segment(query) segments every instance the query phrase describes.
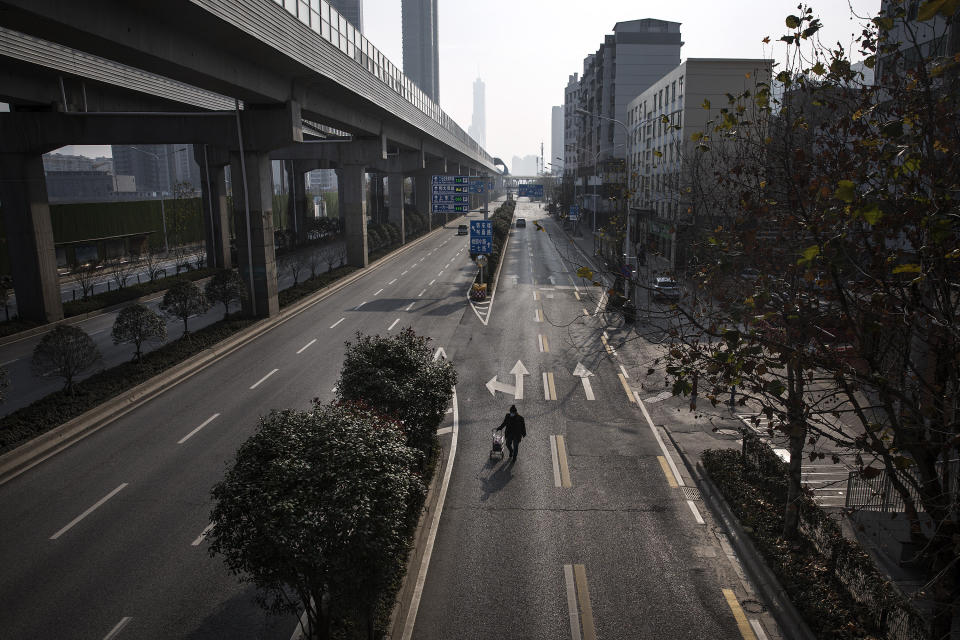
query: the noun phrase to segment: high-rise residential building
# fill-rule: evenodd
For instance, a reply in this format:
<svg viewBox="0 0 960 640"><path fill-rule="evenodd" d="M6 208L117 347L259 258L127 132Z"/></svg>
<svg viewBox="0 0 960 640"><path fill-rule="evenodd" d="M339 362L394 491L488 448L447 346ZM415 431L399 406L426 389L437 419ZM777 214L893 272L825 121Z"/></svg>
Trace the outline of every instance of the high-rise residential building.
<svg viewBox="0 0 960 640"><path fill-rule="evenodd" d="M141 145L112 145L114 174L134 176L139 193L149 196L158 196L162 193L168 195L173 193L176 183L186 183L196 190L200 189L200 169L194 159L193 149L192 145L176 144L145 144Z"/></svg>
<svg viewBox="0 0 960 640"><path fill-rule="evenodd" d="M696 151L692 133L705 130L708 120L717 117L717 111L704 109L705 101L726 106L728 95L738 95L758 83L769 82L773 61L764 59L696 59L690 58L672 69L629 103L625 121L629 130L628 161L633 177L631 184L631 211L637 224L632 233L630 255L641 255L645 252L658 254L663 260L659 267L673 269L678 263L676 234L692 223L691 211L696 208L688 188L692 168L690 157L699 160L704 156ZM700 210L701 221L710 213Z"/></svg>
<svg viewBox="0 0 960 640"><path fill-rule="evenodd" d="M653 19L640 19L615 23L612 34L606 35L598 50L584 59L582 77L571 76L565 96L566 117L573 116L574 122L565 129L564 148L575 150L577 175L586 181L589 177L606 175L615 176L612 180L622 179L623 171L611 169L614 160L624 161L626 138L625 121L628 103L680 63L681 36L679 23ZM589 207L617 207L617 202L594 192L598 197L583 204Z"/></svg>
<svg viewBox="0 0 960 640"><path fill-rule="evenodd" d="M438 37L438 0L402 0L401 7L403 72L409 78L429 97L437 104L439 101L439 60Z"/></svg>
<svg viewBox="0 0 960 640"><path fill-rule="evenodd" d="M558 175L563 173L563 169L564 121L564 106L553 106L551 114L551 143L550 162L552 166L552 173Z"/></svg>
<svg viewBox="0 0 960 640"><path fill-rule="evenodd" d="M482 79L478 77L473 84L473 109L472 122L468 129L468 134L484 148L486 147L485 128L485 84Z"/></svg>
<svg viewBox="0 0 960 640"><path fill-rule="evenodd" d="M330 0L330 5L336 10L349 22L358 30L363 33L363 4L362 0Z"/></svg>
<svg viewBox="0 0 960 640"><path fill-rule="evenodd" d="M578 133L579 115L575 112L579 108L580 92L579 73L574 73L568 77L568 82L565 88L564 97L564 124L563 147L562 151L563 165L565 179L572 181L574 177L578 175L578 159L580 155L577 147L578 141Z"/></svg>

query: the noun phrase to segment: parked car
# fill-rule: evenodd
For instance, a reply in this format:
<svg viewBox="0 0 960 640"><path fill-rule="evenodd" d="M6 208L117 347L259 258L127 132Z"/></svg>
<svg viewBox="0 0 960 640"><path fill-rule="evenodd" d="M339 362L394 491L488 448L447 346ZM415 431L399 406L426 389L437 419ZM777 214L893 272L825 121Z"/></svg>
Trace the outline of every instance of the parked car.
<svg viewBox="0 0 960 640"><path fill-rule="evenodd" d="M654 299L675 300L679 300L680 296L680 287L672 278L660 276L655 278L652 291Z"/></svg>
<svg viewBox="0 0 960 640"><path fill-rule="evenodd" d="M469 231L469 228L467 224L459 224L458 227L457 235L468 235Z"/></svg>
<svg viewBox="0 0 960 640"><path fill-rule="evenodd" d="M525 228L526 224L526 222L524 218L517 218L516 222L515 224L516 228Z"/></svg>

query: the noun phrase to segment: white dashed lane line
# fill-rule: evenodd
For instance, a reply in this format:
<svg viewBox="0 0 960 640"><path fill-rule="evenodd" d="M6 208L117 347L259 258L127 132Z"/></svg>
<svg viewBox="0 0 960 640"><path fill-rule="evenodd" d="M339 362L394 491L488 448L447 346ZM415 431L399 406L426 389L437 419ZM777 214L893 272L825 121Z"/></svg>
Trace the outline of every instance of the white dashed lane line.
<svg viewBox="0 0 960 640"><path fill-rule="evenodd" d="M378 296L379 294L383 292L384 289L382 287L381 289L377 291L374 295L374 296Z"/></svg>
<svg viewBox="0 0 960 640"><path fill-rule="evenodd" d="M392 285L397 282L397 278L395 278L389 282L388 285L388 286Z"/></svg>
<svg viewBox="0 0 960 640"><path fill-rule="evenodd" d="M252 390L256 388L279 370L275 368L251 386L248 389Z"/></svg>
<svg viewBox="0 0 960 640"><path fill-rule="evenodd" d="M191 546L199 546L203 541L212 529L214 525L213 523L209 523L203 530L199 535L191 544Z"/></svg>
<svg viewBox="0 0 960 640"><path fill-rule="evenodd" d="M220 413L215 413L202 423L179 440L177 444L182 444L218 417L219 417Z"/></svg>
<svg viewBox="0 0 960 640"><path fill-rule="evenodd" d="M418 297L421 297L425 294L426 290L427 289L423 289L418 295Z"/></svg>
<svg viewBox="0 0 960 640"><path fill-rule="evenodd" d="M396 326L399 321L399 317L397 320L396 318L390 326L389 326L387 330L390 331Z"/></svg>
<svg viewBox="0 0 960 640"><path fill-rule="evenodd" d="M104 636L103 640L112 640L117 637L124 628L131 622L133 618L129 616L122 618L111 630L106 636Z"/></svg>
<svg viewBox="0 0 960 640"><path fill-rule="evenodd" d="M128 486L128 483L123 483L98 501L50 537L49 540L56 540L89 515L126 487Z"/></svg>
<svg viewBox="0 0 960 640"><path fill-rule="evenodd" d="M336 322L332 325L331 324L330 329L332 329L336 327L338 325L343 322L345 318L342 318Z"/></svg>
<svg viewBox="0 0 960 640"><path fill-rule="evenodd" d="M302 347L295 353L300 354L311 346L318 341L317 340L316 338L315 338Z"/></svg>

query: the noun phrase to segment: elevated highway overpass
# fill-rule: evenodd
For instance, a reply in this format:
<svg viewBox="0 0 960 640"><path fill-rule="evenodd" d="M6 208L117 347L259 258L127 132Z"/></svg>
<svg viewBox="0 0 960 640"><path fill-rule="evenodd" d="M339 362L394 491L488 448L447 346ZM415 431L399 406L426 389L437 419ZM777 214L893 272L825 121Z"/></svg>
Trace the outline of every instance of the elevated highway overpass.
<svg viewBox="0 0 960 640"><path fill-rule="evenodd" d="M413 178L417 210L428 212L431 174L499 175L494 159L327 3L277 2L270 0L171 0L161 3L143 0L13 0L0 2L0 99L11 104L11 113L0 113L0 188L18 304L24 317L50 321L62 317L41 154L68 144L193 143L201 166L209 262L230 267L229 216L234 216L240 271L251 286L250 312L269 316L277 311L273 235L271 160L289 160L296 178L293 202L302 201L303 173L316 168L337 169L350 263L367 265L365 173L388 176L391 207L389 218L403 228L403 179ZM234 210L228 212L224 178L227 164L235 180Z"/></svg>

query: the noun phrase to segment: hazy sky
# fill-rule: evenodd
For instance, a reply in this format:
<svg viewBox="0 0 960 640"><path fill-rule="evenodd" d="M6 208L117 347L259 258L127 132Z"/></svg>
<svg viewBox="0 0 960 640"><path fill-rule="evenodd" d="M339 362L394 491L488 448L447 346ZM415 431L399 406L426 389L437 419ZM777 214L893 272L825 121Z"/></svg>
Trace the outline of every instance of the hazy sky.
<svg viewBox="0 0 960 640"><path fill-rule="evenodd" d="M640 0L439 0L440 80L440 106L466 130L472 116L472 82L478 75L486 81L487 123L487 150L509 162L514 155L538 154L541 140L545 146L545 160L560 154L550 151L551 105L561 105L569 74L582 72L583 58L595 51L617 21L651 18L680 22L683 42L680 58L727 57L752 58L770 57L772 51L760 42L768 34L774 42L786 32L784 17L796 11L800 0L739 0L723 3L712 0L675 0L671 2ZM400 0L364 0L364 34L395 63L402 64L400 17ZM810 0L823 21L822 41L829 44L839 40L848 48L853 33L860 33L859 23L851 19L851 6L860 15L875 15L881 0Z"/></svg>
<svg viewBox="0 0 960 640"><path fill-rule="evenodd" d="M487 123L487 150L509 163L514 155L539 154L540 142L544 142L546 162L558 154L550 149L551 106L563 104L563 94L569 74L582 72L583 57L595 52L616 22L646 18L680 22L683 41L680 58L703 57L778 58L783 49L773 49L761 42L766 35L775 43L786 30L783 18L796 11L800 0L739 0L722 4L712 0L675 0L669 3L646 0L439 0L440 76L440 106L466 130L472 118L472 82L478 75L486 81ZM394 64L402 65L400 0L364 0L364 33ZM827 43L840 42L849 48L854 33L860 33L859 22L851 17L851 8L861 17L875 14L881 0L812 0L824 24L820 39ZM109 146L83 149L88 156L109 153Z"/></svg>

